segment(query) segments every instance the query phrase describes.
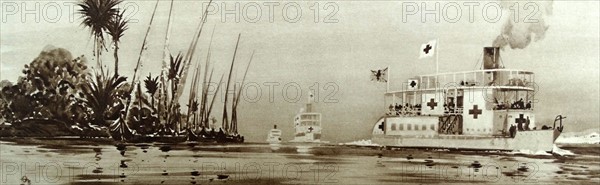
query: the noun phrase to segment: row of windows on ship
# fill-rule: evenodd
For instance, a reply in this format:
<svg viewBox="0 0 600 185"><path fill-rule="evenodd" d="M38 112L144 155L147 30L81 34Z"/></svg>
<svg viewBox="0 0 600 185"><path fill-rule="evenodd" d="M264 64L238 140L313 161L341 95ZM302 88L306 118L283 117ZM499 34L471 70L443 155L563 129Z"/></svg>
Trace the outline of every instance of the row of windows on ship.
<svg viewBox="0 0 600 185"><path fill-rule="evenodd" d="M413 124L406 124L406 128L405 129L405 124L400 123L400 124L395 123L391 123L391 131L405 131L403 130L412 131L410 130L419 131L426 131L428 130L427 125L417 125L415 124L413 128ZM475 129L467 128L468 129L464 129L468 132L492 132L492 129L490 128ZM435 124L431 124L430 126L429 124L429 130L432 131L436 131L436 129Z"/></svg>
<svg viewBox="0 0 600 185"><path fill-rule="evenodd" d="M392 123L391 126L391 130L393 131L398 130L403 131L401 130L405 130L404 125L405 124L400 124ZM413 129L412 124L407 124L406 130L411 130ZM427 125L421 125L421 130L426 131L427 129ZM430 125L430 130L436 131L435 130L435 125L433 124ZM414 125L414 130L419 130L419 125Z"/></svg>

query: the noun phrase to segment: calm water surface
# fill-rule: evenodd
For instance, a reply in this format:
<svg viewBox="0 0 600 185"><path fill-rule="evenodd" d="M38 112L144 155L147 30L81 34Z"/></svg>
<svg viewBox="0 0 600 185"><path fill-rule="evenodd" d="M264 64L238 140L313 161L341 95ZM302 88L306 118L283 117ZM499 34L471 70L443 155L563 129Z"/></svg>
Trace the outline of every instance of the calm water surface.
<svg viewBox="0 0 600 185"><path fill-rule="evenodd" d="M16 144L12 142L0 142L1 184L204 184L370 184L426 184L430 183L457 184L598 184L600 180L600 146L562 147L576 154L570 156L548 155L526 155L510 153L429 151L419 150L385 150L338 146L312 146L253 144L230 145L162 144L143 144L122 146L106 145L76 145L72 144L50 145L38 144L34 145Z"/></svg>

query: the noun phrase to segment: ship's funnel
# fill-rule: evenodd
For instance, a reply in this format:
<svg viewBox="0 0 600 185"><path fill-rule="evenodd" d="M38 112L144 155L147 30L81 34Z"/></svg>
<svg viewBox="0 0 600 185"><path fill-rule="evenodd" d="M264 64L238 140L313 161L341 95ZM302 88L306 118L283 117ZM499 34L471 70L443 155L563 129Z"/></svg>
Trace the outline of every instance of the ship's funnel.
<svg viewBox="0 0 600 185"><path fill-rule="evenodd" d="M277 129L277 125L274 125L274 129Z"/></svg>
<svg viewBox="0 0 600 185"><path fill-rule="evenodd" d="M500 48L498 47L484 47L484 49L483 54L484 52L483 61L483 68L484 70L489 69L496 69L500 68L500 63L499 59L500 53Z"/></svg>
<svg viewBox="0 0 600 185"><path fill-rule="evenodd" d="M309 113L313 111L313 108L312 103L307 103L306 106L305 112Z"/></svg>
<svg viewBox="0 0 600 185"><path fill-rule="evenodd" d="M305 111L309 113L313 111L313 106L311 105L315 102L315 98L312 91L310 91L309 90L308 95L309 93L308 98L306 106Z"/></svg>

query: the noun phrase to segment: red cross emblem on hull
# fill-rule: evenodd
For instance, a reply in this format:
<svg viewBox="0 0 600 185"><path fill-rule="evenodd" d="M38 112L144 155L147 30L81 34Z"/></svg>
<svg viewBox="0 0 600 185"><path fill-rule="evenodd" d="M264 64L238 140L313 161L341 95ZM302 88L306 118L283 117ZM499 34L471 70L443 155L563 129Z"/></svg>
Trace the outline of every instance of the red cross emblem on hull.
<svg viewBox="0 0 600 185"><path fill-rule="evenodd" d="M428 101L427 106L428 106L432 109L430 110L434 110L434 108L438 105L437 101L436 103L434 98L431 98L429 102Z"/></svg>
<svg viewBox="0 0 600 185"><path fill-rule="evenodd" d="M480 109L478 109L478 105L473 105L473 109L470 109L469 112L470 115L473 115L473 118L476 119L478 118L479 117L477 116L482 114L482 110Z"/></svg>

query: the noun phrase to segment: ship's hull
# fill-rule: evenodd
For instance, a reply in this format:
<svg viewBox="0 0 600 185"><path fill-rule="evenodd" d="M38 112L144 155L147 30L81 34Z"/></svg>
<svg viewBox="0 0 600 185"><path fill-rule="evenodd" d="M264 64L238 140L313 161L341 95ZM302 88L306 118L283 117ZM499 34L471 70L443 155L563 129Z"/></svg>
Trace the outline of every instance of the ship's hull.
<svg viewBox="0 0 600 185"><path fill-rule="evenodd" d="M294 139L289 141L290 144L295 145L296 145L317 146L321 144L327 144L330 142L326 141L322 141L321 138L321 134L320 132L316 133L312 132L314 133L303 133L297 134L295 138Z"/></svg>
<svg viewBox="0 0 600 185"><path fill-rule="evenodd" d="M282 142L280 138L278 136L277 138L273 137L274 138L268 138L266 141L271 144L278 144Z"/></svg>
<svg viewBox="0 0 600 185"><path fill-rule="evenodd" d="M282 142L281 139L281 130L274 128L276 129L271 129L267 137L266 141L271 144L278 144Z"/></svg>
<svg viewBox="0 0 600 185"><path fill-rule="evenodd" d="M327 144L330 142L326 141L317 140L309 141L304 141L294 140L290 140L289 143L293 143L306 144Z"/></svg>
<svg viewBox="0 0 600 185"><path fill-rule="evenodd" d="M530 152L544 151L549 152L553 150L555 130L533 130L531 131L527 131L517 132L514 138L506 137L479 136L459 135L438 135L418 137L410 137L378 135L373 135L372 142L380 145L390 147L421 148L460 150L488 150L511 151L532 151Z"/></svg>

